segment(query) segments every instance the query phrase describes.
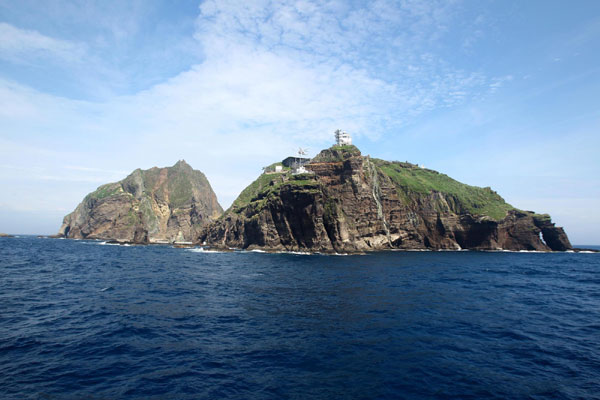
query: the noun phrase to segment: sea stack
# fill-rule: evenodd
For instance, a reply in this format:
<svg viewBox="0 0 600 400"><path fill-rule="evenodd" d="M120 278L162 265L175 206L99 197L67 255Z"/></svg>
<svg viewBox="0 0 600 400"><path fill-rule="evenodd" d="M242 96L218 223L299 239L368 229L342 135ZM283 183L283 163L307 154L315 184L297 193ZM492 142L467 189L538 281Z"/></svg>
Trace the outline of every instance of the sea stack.
<svg viewBox="0 0 600 400"><path fill-rule="evenodd" d="M463 184L441 173L408 162L390 162L365 156L342 135L336 132L337 145L320 152L314 159L297 158L290 163L275 163L245 189L220 219L207 226L197 240L213 246L280 251L356 252L392 249L451 249L564 251L572 247L563 229L555 226L548 215L516 209L490 188L482 188Z"/></svg>
<svg viewBox="0 0 600 400"><path fill-rule="evenodd" d="M69 238L86 239L103 239L134 243L155 243L190 242L197 237L203 227L220 216L223 211L204 173L194 169L183 160L179 160L173 167L159 168L155 167L147 170L137 169L120 182L105 184L86 196L73 212L66 216L57 236Z"/></svg>

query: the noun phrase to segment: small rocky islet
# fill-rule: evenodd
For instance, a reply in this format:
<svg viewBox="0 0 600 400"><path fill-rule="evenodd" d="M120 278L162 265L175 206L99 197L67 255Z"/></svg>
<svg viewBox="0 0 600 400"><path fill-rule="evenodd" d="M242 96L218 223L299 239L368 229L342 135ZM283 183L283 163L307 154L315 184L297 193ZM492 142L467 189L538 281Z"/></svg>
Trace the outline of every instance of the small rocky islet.
<svg viewBox="0 0 600 400"><path fill-rule="evenodd" d="M124 179L118 182L103 185L85 197L72 213L66 215L57 236L78 239L100 239L126 243L148 244L155 243L192 243L199 235L203 227L220 216L223 211L204 173L194 169L182 159L171 167L161 168L156 167L146 170L137 169Z"/></svg>
<svg viewBox="0 0 600 400"><path fill-rule="evenodd" d="M573 248L563 228L556 227L549 215L520 210L510 205L492 189L466 185L438 172L407 162L391 162L365 156L354 145L337 145L322 151L314 158L273 164L241 193L228 210L223 211L206 177L183 161L167 168L138 169L121 181L101 186L85 197L73 212L65 217L57 236L84 239L99 239L142 244L161 243L200 244L218 248L258 249L268 251L290 251L344 253L399 249L462 250L514 250L565 251Z"/></svg>

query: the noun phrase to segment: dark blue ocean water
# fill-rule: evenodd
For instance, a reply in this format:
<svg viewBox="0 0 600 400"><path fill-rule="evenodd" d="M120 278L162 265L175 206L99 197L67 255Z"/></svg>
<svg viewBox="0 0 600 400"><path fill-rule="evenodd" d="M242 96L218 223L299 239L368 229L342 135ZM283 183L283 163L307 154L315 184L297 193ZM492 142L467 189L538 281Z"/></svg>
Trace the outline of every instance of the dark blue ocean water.
<svg viewBox="0 0 600 400"><path fill-rule="evenodd" d="M0 239L0 399L320 399L473 398L581 399L600 398L600 254L569 254L457 252L390 252L359 256L334 256L245 253L205 253L162 246L134 247L100 245L96 242L28 238Z"/></svg>

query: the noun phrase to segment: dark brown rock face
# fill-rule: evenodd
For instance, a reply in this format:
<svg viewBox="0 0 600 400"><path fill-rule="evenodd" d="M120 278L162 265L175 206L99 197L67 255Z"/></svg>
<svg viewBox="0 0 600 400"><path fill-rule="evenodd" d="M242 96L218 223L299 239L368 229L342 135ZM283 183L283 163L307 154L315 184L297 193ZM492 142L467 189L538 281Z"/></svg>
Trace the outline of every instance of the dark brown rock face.
<svg viewBox="0 0 600 400"><path fill-rule="evenodd" d="M306 166L310 174L293 175L289 173L263 175L246 190L222 218L208 226L199 237L199 241L218 247L259 248L270 250L339 252L349 252L390 249L455 249L564 250L572 248L562 228L555 227L548 216L516 210L489 188L477 188L461 184L444 175L406 163L390 163L361 156L357 148L339 149L334 148L322 152Z"/></svg>
<svg viewBox="0 0 600 400"><path fill-rule="evenodd" d="M154 168L147 170L136 170L122 181L101 186L95 191L86 196L73 212L65 217L58 235L66 238L95 239L105 239L143 244L158 242L191 241L197 237L201 228L222 214L222 209L207 179L200 171L194 170L183 160L168 168Z"/></svg>

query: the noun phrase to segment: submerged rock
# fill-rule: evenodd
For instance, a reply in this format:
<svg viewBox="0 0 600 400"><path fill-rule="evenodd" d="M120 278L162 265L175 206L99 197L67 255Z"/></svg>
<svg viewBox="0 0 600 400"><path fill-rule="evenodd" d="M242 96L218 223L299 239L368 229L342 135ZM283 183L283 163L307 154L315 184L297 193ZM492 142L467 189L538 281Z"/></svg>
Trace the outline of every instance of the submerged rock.
<svg viewBox="0 0 600 400"><path fill-rule="evenodd" d="M197 237L202 227L220 216L223 211L208 181L202 172L193 169L185 161L181 160L171 167L145 170L137 169L121 181L100 186L97 190L87 195L74 211L65 217L57 236L70 238L87 239L106 239L121 242L142 244L181 241L191 241Z"/></svg>
<svg viewBox="0 0 600 400"><path fill-rule="evenodd" d="M309 173L295 175L288 171L264 174L244 190L222 217L205 228L196 240L212 246L292 251L353 252L390 249L409 249L554 250L561 251L570 249L571 245L563 229L554 226L549 216L516 209L507 203L493 190L463 184L435 171L408 163L384 161L363 156L355 146L335 146L322 152L304 166Z"/></svg>

